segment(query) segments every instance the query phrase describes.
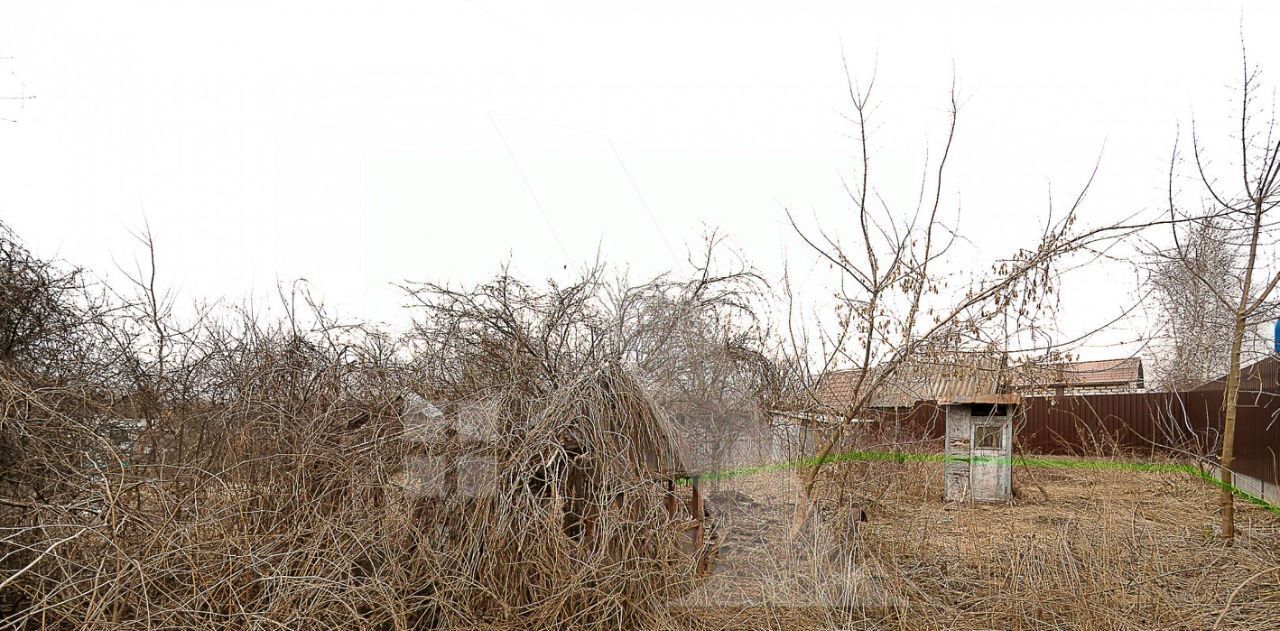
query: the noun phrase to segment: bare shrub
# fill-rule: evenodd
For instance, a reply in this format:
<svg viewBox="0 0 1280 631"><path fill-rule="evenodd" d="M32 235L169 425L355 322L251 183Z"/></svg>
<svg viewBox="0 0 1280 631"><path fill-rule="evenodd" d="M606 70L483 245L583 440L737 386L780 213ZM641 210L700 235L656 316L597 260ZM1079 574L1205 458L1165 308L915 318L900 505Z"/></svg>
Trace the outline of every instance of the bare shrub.
<svg viewBox="0 0 1280 631"><path fill-rule="evenodd" d="M282 626L292 628L578 627L667 626L664 603L687 590L712 561L716 540L691 489L673 484L689 470L677 426L657 401L698 406L697 391L733 392L733 405L748 409L761 393L763 354L750 348L751 334L717 317L736 294L726 288L747 276L701 276L689 282L660 279L639 287L607 286L596 272L570 288L533 289L504 274L480 287L457 291L434 286L413 289L424 311L414 334L400 339L361 324L335 321L300 285L281 295L282 318L243 309L198 308L179 318L171 297L155 284L155 245L144 235L150 258L133 276L132 290L95 302L76 272L32 258L14 242L4 251L28 258L9 272L5 299L26 305L6 315L61 314L24 328L0 363L5 469L0 506L0 576L5 625L12 628L208 628ZM414 433L413 401L436 401L451 428L438 438ZM457 432L478 417L486 432ZM69 362L51 350L97 360ZM713 333L740 330L733 342ZM716 376L704 391L698 375ZM699 354L699 343L719 345Z"/></svg>

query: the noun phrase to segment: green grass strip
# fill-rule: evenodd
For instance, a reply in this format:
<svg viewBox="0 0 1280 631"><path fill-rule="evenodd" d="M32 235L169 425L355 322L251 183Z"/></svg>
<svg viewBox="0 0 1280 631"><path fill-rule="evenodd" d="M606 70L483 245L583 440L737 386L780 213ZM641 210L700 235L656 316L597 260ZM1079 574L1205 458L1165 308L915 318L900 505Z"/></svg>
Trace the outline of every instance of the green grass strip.
<svg viewBox="0 0 1280 631"><path fill-rule="evenodd" d="M1206 471L1203 471L1193 467L1188 466L1186 471L1190 474L1220 488L1226 488L1230 490L1233 495L1251 504L1276 515L1280 515L1280 507L1270 503L1263 499L1243 491L1235 486L1226 484L1219 478Z"/></svg>
<svg viewBox="0 0 1280 631"><path fill-rule="evenodd" d="M762 474L798 470L824 464L847 462L936 463L961 462L973 462L1044 468L1063 468L1152 473L1178 473L1190 475L1220 488L1228 488L1232 494L1253 505L1280 516L1280 507L1224 482L1209 472L1189 464L1055 458L1005 457L966 457L913 453L853 450L820 458L812 457L774 463L703 473L678 479L677 484L688 485L694 477L705 481L725 480Z"/></svg>

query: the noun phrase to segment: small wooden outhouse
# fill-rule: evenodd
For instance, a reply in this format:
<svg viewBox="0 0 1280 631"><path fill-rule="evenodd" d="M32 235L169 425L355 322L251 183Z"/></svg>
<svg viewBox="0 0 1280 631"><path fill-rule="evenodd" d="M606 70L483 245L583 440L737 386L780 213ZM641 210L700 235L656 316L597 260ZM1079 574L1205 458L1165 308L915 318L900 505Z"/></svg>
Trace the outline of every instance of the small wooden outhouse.
<svg viewBox="0 0 1280 631"><path fill-rule="evenodd" d="M944 500L952 501L1006 502L1012 498L1011 469L1014 422L1021 400L1017 394L987 394L953 398L938 403L945 411L946 431L944 485Z"/></svg>

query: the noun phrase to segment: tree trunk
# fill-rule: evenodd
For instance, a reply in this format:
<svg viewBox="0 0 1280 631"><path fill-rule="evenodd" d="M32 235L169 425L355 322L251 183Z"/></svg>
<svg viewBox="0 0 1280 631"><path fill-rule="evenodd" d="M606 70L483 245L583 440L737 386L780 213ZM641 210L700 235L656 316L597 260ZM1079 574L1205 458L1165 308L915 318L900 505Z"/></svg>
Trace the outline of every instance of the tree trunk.
<svg viewBox="0 0 1280 631"><path fill-rule="evenodd" d="M1222 484L1219 499L1222 537L1231 541L1234 536L1233 474L1230 468L1233 461L1234 439L1241 374L1241 351L1245 325L1244 317L1237 315L1234 328L1228 375L1223 403L1224 409L1223 440L1219 464Z"/></svg>
<svg viewBox="0 0 1280 631"><path fill-rule="evenodd" d="M793 537L798 534L807 520L809 509L815 504L812 500L812 494L818 474L825 460L831 453L843 432L843 426L837 426L833 431L830 437L816 455L814 464L806 473L801 490L801 497L797 499L791 531Z"/></svg>
<svg viewBox="0 0 1280 631"><path fill-rule="evenodd" d="M1249 314L1253 275L1256 266L1258 247L1263 218L1264 197L1255 197L1253 201L1254 207L1252 229L1247 261L1245 268L1240 301L1235 313L1229 369L1223 403L1224 409L1223 442L1219 463L1222 486L1219 497L1222 537L1230 542L1234 537L1234 481L1231 469L1234 455L1234 439L1241 374L1241 353L1247 318ZM1263 291L1259 301L1264 300L1270 289Z"/></svg>

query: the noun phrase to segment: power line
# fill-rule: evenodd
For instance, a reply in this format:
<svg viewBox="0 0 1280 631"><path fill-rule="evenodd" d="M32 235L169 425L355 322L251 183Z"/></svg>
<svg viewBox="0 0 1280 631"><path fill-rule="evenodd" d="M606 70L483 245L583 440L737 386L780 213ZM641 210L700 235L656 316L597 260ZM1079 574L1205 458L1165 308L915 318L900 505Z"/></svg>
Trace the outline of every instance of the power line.
<svg viewBox="0 0 1280 631"><path fill-rule="evenodd" d="M527 175L511 147L492 113L490 113L489 118L495 129L505 149L513 163L536 207L542 216L546 224L568 264L573 262L567 251L546 210L531 184Z"/></svg>
<svg viewBox="0 0 1280 631"><path fill-rule="evenodd" d="M597 131L510 114L489 112L490 120L494 121L495 114L511 118L599 137L604 139L646 214L675 265L680 266L680 259L676 256L675 251L638 185L609 134Z"/></svg>

